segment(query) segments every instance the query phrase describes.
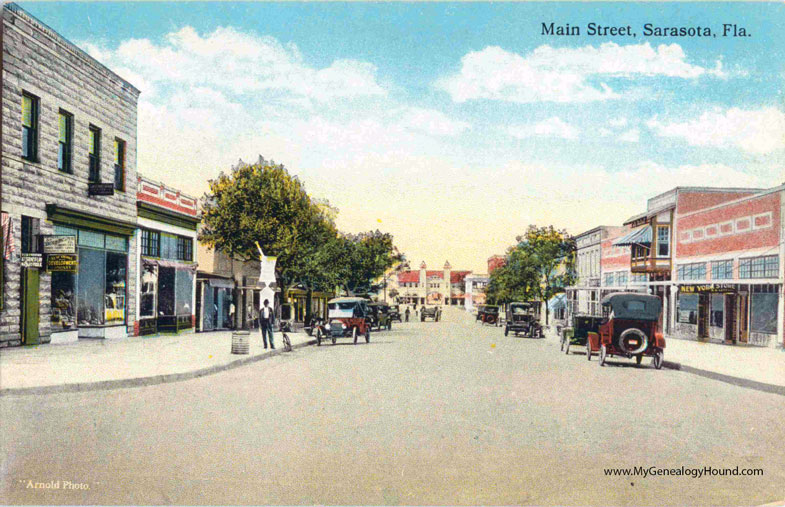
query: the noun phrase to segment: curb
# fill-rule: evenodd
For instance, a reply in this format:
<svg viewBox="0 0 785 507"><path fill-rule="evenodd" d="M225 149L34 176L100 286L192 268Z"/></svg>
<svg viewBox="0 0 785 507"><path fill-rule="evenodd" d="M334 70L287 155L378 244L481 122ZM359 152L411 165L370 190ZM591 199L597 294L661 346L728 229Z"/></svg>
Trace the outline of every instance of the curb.
<svg viewBox="0 0 785 507"><path fill-rule="evenodd" d="M708 370L701 369L669 361L663 361L663 367L673 370L685 372L706 378L723 382L739 387L746 388L777 395L785 396L785 386L760 382L744 378L727 375Z"/></svg>
<svg viewBox="0 0 785 507"><path fill-rule="evenodd" d="M44 386L0 389L0 397L9 396L20 396L109 390L149 386L183 381L211 375L230 370L272 357L280 355L285 352L282 347L259 355L237 359L228 363L202 368L187 372L123 379ZM293 350L316 344L316 339L291 346Z"/></svg>

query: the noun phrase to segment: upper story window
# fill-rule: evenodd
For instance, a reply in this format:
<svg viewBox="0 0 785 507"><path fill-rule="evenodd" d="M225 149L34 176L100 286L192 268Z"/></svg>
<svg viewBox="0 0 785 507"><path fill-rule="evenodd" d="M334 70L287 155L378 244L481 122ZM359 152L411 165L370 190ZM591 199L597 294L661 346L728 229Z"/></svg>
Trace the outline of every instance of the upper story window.
<svg viewBox="0 0 785 507"><path fill-rule="evenodd" d="M116 138L114 141L114 189L120 191L125 191L125 151L126 145L125 141Z"/></svg>
<svg viewBox="0 0 785 507"><path fill-rule="evenodd" d="M670 257L670 226L657 226L657 257Z"/></svg>
<svg viewBox="0 0 785 507"><path fill-rule="evenodd" d="M605 273L604 278L603 285L607 287L611 287L615 285L615 273Z"/></svg>
<svg viewBox="0 0 785 507"><path fill-rule="evenodd" d="M678 265L677 270L678 280L706 280L706 263L691 263L689 264L682 264Z"/></svg>
<svg viewBox="0 0 785 507"><path fill-rule="evenodd" d="M101 139L101 129L91 125L89 128L89 181L95 183L100 182L100 161Z"/></svg>
<svg viewBox="0 0 785 507"><path fill-rule="evenodd" d="M38 239L40 234L40 222L38 218L23 216L21 218L21 253L39 253L39 243Z"/></svg>
<svg viewBox="0 0 785 507"><path fill-rule="evenodd" d="M733 260L724 260L722 261L712 261L711 266L711 271L712 279L716 280L729 279L733 278Z"/></svg>
<svg viewBox="0 0 785 507"><path fill-rule="evenodd" d="M38 135L39 113L39 98L25 92L22 96L22 157L31 161L38 161Z"/></svg>
<svg viewBox="0 0 785 507"><path fill-rule="evenodd" d="M191 238L182 236L177 236L177 259L184 261L193 261L193 242Z"/></svg>
<svg viewBox="0 0 785 507"><path fill-rule="evenodd" d="M160 257L160 233L156 231L141 229L141 251L142 255L153 257Z"/></svg>
<svg viewBox="0 0 785 507"><path fill-rule="evenodd" d="M61 172L72 173L72 157L73 135L73 116L65 111L60 109L58 121L59 127L58 164L58 168Z"/></svg>
<svg viewBox="0 0 785 507"><path fill-rule="evenodd" d="M779 266L779 257L776 255L739 259L739 278L778 278Z"/></svg>

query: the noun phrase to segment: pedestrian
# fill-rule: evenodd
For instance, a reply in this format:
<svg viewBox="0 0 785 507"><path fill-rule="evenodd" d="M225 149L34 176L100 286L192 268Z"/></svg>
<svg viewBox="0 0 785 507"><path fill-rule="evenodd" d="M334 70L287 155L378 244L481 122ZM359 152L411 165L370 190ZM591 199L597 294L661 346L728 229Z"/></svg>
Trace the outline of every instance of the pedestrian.
<svg viewBox="0 0 785 507"><path fill-rule="evenodd" d="M260 314L260 324L264 347L267 350L267 338L269 334L270 349L274 349L273 336L273 330L274 314L273 310L269 305L269 300L265 299L263 303L263 307Z"/></svg>
<svg viewBox="0 0 785 507"><path fill-rule="evenodd" d="M408 322L409 322L410 314L410 310L408 306L407 305L405 312L405 321Z"/></svg>

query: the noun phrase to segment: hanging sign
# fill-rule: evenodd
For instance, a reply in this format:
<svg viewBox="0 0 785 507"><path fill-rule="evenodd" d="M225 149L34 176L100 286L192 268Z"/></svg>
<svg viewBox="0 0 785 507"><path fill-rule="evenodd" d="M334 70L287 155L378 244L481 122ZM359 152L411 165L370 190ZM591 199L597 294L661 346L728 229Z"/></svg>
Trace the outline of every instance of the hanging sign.
<svg viewBox="0 0 785 507"><path fill-rule="evenodd" d="M43 253L48 254L76 254L76 236L72 235L68 236L58 236L48 235L43 237Z"/></svg>
<svg viewBox="0 0 785 507"><path fill-rule="evenodd" d="M75 254L51 254L46 256L46 270L50 272L54 271L76 273L78 272L78 256Z"/></svg>

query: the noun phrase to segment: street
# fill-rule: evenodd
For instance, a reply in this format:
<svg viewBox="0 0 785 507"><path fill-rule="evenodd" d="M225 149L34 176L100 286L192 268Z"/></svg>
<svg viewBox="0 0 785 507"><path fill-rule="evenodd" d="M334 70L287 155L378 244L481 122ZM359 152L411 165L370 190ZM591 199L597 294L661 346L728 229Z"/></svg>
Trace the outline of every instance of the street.
<svg viewBox="0 0 785 507"><path fill-rule="evenodd" d="M785 405L781 396L746 389L672 370L654 370L647 358L641 368L629 360L611 359L607 368L586 360L583 349L566 358L553 335L544 339L504 337L502 328L481 325L463 311L447 307L440 322L394 323L392 331L373 332L370 344L339 340L337 345L312 346L223 373L173 384L107 391L0 398L2 502L7 503L54 504L594 504L599 505L762 504L785 498L785 456L783 452ZM606 476L603 468L650 468L763 468L762 477Z"/></svg>

